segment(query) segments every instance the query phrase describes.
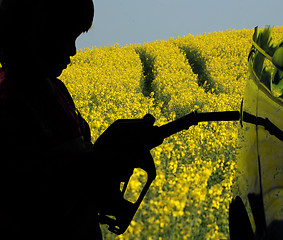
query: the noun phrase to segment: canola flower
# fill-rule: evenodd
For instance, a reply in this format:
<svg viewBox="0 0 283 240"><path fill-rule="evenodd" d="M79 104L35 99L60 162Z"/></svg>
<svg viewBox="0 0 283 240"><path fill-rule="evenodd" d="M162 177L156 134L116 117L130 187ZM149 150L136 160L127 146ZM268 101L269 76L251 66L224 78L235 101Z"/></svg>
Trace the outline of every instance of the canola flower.
<svg viewBox="0 0 283 240"><path fill-rule="evenodd" d="M160 126L193 111L204 112L239 110L248 74L247 57L251 44L253 30L229 30L194 36L190 35L169 40L121 47L117 45L101 48L93 48L78 52L71 60L71 64L59 77L65 83L75 101L77 107L90 125L93 143L113 121L122 118L141 118L147 113L151 113L156 119L156 125ZM229 239L228 224L228 209L230 201L237 191L236 177L238 154L238 122L205 122L165 139L164 143L151 151L157 170L157 176L129 228L123 235L117 236L103 228L104 239ZM137 170L131 180L126 198L135 202L146 180L146 174L142 171ZM276 27L273 32L274 42L282 40L283 27Z"/></svg>

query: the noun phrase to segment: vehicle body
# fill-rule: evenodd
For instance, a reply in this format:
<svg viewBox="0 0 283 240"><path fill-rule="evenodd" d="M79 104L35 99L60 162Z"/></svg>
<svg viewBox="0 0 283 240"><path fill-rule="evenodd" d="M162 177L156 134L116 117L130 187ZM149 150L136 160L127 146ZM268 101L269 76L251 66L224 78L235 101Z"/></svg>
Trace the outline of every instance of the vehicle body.
<svg viewBox="0 0 283 240"><path fill-rule="evenodd" d="M245 239L283 239L283 69L282 65L283 59L283 42L275 46L271 44L271 28L266 28L260 32L256 26L253 38L253 45L248 56L250 76L246 83L246 87L241 107L241 127L240 135L241 147L239 161L240 176L241 180L240 189L242 195L240 200L239 196L230 206L230 236L232 240L243 236L237 236L237 230L245 229ZM244 206L252 212L247 222L247 211L243 210ZM242 212L246 212L245 217Z"/></svg>

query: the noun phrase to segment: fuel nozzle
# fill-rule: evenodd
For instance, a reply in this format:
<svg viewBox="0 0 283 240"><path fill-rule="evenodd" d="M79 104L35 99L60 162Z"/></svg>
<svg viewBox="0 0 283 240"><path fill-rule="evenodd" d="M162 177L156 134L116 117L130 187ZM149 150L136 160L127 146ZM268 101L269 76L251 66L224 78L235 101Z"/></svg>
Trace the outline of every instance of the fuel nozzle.
<svg viewBox="0 0 283 240"><path fill-rule="evenodd" d="M113 198L109 197L109 203L104 203L105 207L100 209L99 219L102 224L107 224L110 231L118 235L125 232L139 207L156 175L156 171L153 159L150 153L151 149L156 147L162 143L164 139L180 131L187 129L192 125L196 125L200 122L207 121L235 121L240 119L240 113L237 111L202 113L195 111L181 118L159 127L153 126L155 119L152 115L148 114L141 119L120 119L113 123L98 139L96 143L101 152L117 157L114 170L119 171L120 174L128 176L126 178L120 177L115 188L110 183L109 186L113 194ZM135 203L130 202L124 198L129 181L134 168L142 168L147 174L147 181ZM133 158L127 158L123 151L132 154ZM120 182L122 178L124 182L123 190L120 190ZM108 149L110 145L113 149ZM101 157L106 157L102 153ZM139 154L135 154L138 150ZM122 149L126 146L128 148ZM106 142L109 144L104 144Z"/></svg>

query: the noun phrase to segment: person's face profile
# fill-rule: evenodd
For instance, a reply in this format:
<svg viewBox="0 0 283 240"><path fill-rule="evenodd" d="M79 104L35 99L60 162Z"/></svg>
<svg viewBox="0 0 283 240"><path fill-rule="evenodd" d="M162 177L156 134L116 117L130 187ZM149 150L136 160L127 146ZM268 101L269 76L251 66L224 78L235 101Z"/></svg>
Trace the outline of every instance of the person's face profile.
<svg viewBox="0 0 283 240"><path fill-rule="evenodd" d="M75 44L76 38L70 38L62 42L58 41L57 44L55 41L55 45L53 49L53 50L48 52L49 56L46 58L48 61L47 65L49 73L50 74L55 76L56 77L60 76L63 70L67 68L67 67L70 63L70 57L74 56L76 53L76 46Z"/></svg>
<svg viewBox="0 0 283 240"><path fill-rule="evenodd" d="M41 64L40 68L43 69L47 76L48 77L59 77L64 69L66 69L70 62L70 58L76 54L76 40L80 34L79 32L73 32L70 30L64 30L57 32L50 30L48 36L50 37L43 39L42 43L38 43L42 46L42 52L39 48L38 54L39 60L37 60L37 64Z"/></svg>

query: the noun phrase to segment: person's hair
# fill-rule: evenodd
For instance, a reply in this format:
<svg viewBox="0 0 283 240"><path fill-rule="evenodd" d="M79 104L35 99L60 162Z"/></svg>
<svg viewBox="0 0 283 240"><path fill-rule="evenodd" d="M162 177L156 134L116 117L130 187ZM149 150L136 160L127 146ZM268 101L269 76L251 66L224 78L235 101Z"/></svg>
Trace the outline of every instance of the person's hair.
<svg viewBox="0 0 283 240"><path fill-rule="evenodd" d="M92 0L0 0L0 62L4 68L17 56L18 60L24 61L26 56L30 54L28 51L33 48L35 43L40 39L47 38L57 38L56 33L78 33L78 35L81 33L86 32L91 28L94 16L94 5ZM51 34L55 36L50 36Z"/></svg>

